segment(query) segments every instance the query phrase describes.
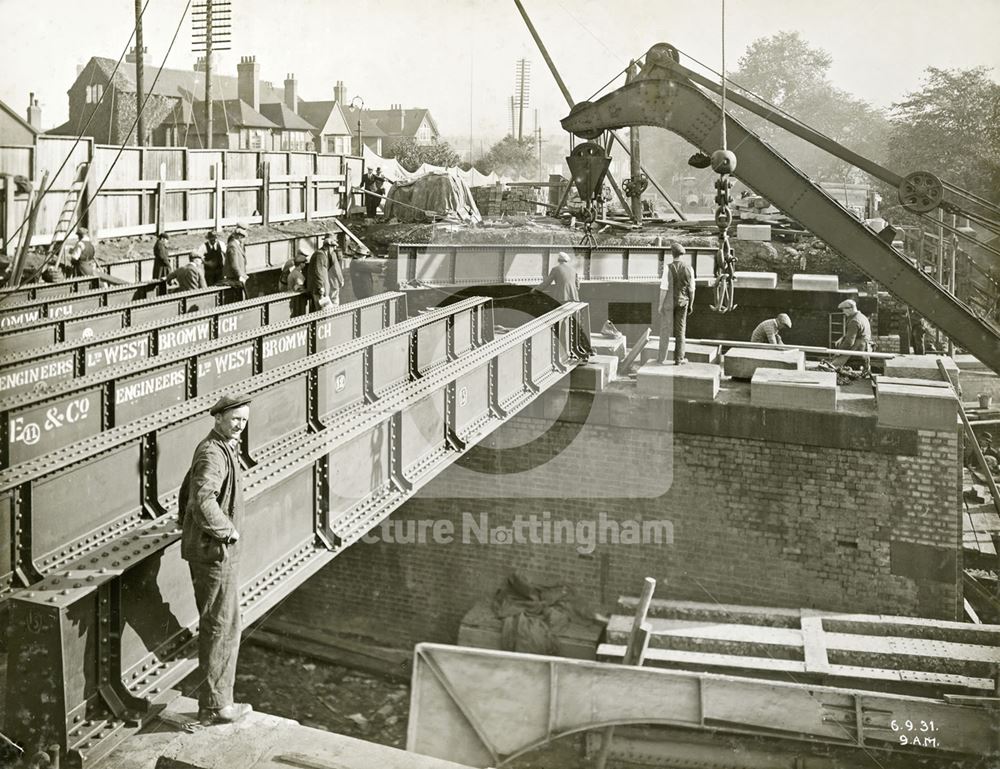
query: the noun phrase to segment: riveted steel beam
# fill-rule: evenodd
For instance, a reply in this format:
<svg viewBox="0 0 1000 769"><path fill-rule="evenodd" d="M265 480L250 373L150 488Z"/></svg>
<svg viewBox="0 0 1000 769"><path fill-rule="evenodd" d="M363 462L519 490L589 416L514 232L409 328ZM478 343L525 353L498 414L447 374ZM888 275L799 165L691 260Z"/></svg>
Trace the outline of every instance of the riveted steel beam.
<svg viewBox="0 0 1000 769"><path fill-rule="evenodd" d="M28 587L37 575L49 573L134 528L150 517L157 517L174 502L192 447L211 426L206 413L220 393L210 392L0 473L0 502L10 499L11 505L0 504L0 522L18 543L8 569L0 573L0 600L16 586ZM489 299L471 298L430 312L238 382L240 389L254 396L254 418L242 436L246 465L253 466L286 449L297 437L321 430L332 419L357 405L381 401L418 377L417 369L405 369L376 388L371 385L377 372L360 367L360 360L381 349L392 351L429 329L445 330L483 323ZM108 500L107 504L81 509L72 502L82 496ZM366 307L379 307L367 301L360 307L343 306L343 312L353 316ZM325 314L316 321L325 324L331 317ZM442 322L448 318L460 319L450 326ZM399 297L387 296L382 301L394 303ZM44 534L30 537L33 528ZM20 500L35 498L33 506ZM444 338L436 346L446 347ZM424 368L425 376L435 370Z"/></svg>
<svg viewBox="0 0 1000 769"><path fill-rule="evenodd" d="M720 737L743 735L854 749L863 764L874 754L895 755L897 759L966 761L1000 756L1000 728L994 706L956 705L940 699L742 677L619 665L556 657L425 643L415 649L407 750L473 766L503 766L519 756L564 736L610 726L647 724L677 727ZM703 755L704 765L713 766L710 755ZM665 745L661 756L670 758L669 745Z"/></svg>
<svg viewBox="0 0 1000 769"><path fill-rule="evenodd" d="M162 296L167 292L164 280L130 285L99 288L84 292L77 292L69 296L53 297L49 296L26 301L6 300L0 302L0 330L7 331L32 323L44 320L51 320L95 312L101 309Z"/></svg>
<svg viewBox="0 0 1000 769"><path fill-rule="evenodd" d="M80 293L97 289L108 284L101 276L86 276L77 278L71 278L51 283L42 283L24 284L17 287L0 289L0 303L32 301L50 297L66 296L76 293Z"/></svg>
<svg viewBox="0 0 1000 769"><path fill-rule="evenodd" d="M376 402L358 404L331 417L320 432L295 438L281 455L273 455L245 473L247 512L241 539L241 607L246 625L255 621L348 545L352 544L464 453L447 442L450 433L460 436L469 448L502 424L485 399L470 399L462 408L444 409L444 392L477 373L495 377L500 373L490 362L500 359L508 380L523 383L517 391L507 392L506 405L511 414L529 403L537 394L523 385L524 346L544 338L557 345L568 336L560 330L585 306L576 302L562 306L520 328L386 391ZM168 690L196 667L196 613L187 566L179 557L179 531L172 513L144 523L64 565L28 590L18 591L11 599L7 733L23 748L58 744L73 766L89 766L125 736L158 704L171 696ZM554 366L548 371L534 370L531 377L541 391L563 379L565 371ZM97 661L103 626L121 629L118 638L107 636L108 659ZM101 595L113 600L117 590L121 612L117 620L101 609ZM568 346L558 358L573 366ZM106 686L120 680L112 697Z"/></svg>
<svg viewBox="0 0 1000 769"><path fill-rule="evenodd" d="M215 286L208 288L154 297L135 302L95 310L62 318L42 319L0 332L0 348L6 354L53 345L70 340L110 333L159 319L174 318L187 312L212 306L219 306L234 301L240 294L236 289L228 286Z"/></svg>
<svg viewBox="0 0 1000 769"><path fill-rule="evenodd" d="M558 252L564 251L575 256L581 280L600 282L635 282L658 283L663 275L663 266L671 261L669 246L593 246L549 244L399 244L395 258L398 283L401 290L434 286L467 286L504 284L523 285L538 285L555 265ZM716 248L687 247L687 254L681 259L691 266L697 278L713 277Z"/></svg>
<svg viewBox="0 0 1000 769"><path fill-rule="evenodd" d="M159 319L97 336L81 332L76 339L26 350L9 350L0 355L0 398L52 387L60 382L94 373L122 362L140 360L192 344L284 321L306 313L306 296L298 293L279 293Z"/></svg>
<svg viewBox="0 0 1000 769"><path fill-rule="evenodd" d="M233 384L247 377L300 358L360 335L355 331L369 332L383 327L387 304L393 308L388 317L398 318L400 295L387 294L356 302L196 344L173 348L161 355L118 364L57 385L42 392L21 393L0 400L0 415L9 428L8 440L0 446L0 467L5 468L46 454L81 439L90 437L194 396ZM344 333L344 325L351 325L355 332Z"/></svg>

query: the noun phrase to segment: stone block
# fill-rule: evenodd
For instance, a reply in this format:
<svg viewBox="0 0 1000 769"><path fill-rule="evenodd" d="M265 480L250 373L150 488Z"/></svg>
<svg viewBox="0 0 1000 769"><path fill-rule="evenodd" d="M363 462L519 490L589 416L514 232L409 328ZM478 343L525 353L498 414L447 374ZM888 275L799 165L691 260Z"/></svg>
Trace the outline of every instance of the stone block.
<svg viewBox="0 0 1000 769"><path fill-rule="evenodd" d="M616 357L619 361L624 359L627 352L625 336L605 336L599 333L593 333L591 336L591 344L595 353L599 355L611 355Z"/></svg>
<svg viewBox="0 0 1000 769"><path fill-rule="evenodd" d="M889 382L883 377L877 380L877 416L879 425L894 427L940 431L954 431L957 427L957 399L951 389L925 380L910 380L913 384L902 384Z"/></svg>
<svg viewBox="0 0 1000 769"><path fill-rule="evenodd" d="M687 400L714 400L719 390L721 370L719 365L704 363L690 363L679 366L650 362L645 364L639 369L637 377L637 389L640 394Z"/></svg>
<svg viewBox="0 0 1000 769"><path fill-rule="evenodd" d="M951 357L928 354L926 355L900 355L885 361L885 376L890 377L897 377L939 381L944 381L936 363L939 358L943 360L945 368L955 385L961 387L959 366Z"/></svg>
<svg viewBox="0 0 1000 769"><path fill-rule="evenodd" d="M794 349L788 350L757 348L733 348L724 354L724 371L725 375L735 379L751 380L758 368L804 371L805 367L805 355L802 351Z"/></svg>
<svg viewBox="0 0 1000 769"><path fill-rule="evenodd" d="M753 375L751 382L751 403L755 405L797 409L836 410L838 391L835 372L784 370L780 369L758 368Z"/></svg>
<svg viewBox="0 0 1000 769"><path fill-rule="evenodd" d="M835 275L803 274L793 274L792 279L792 290L817 291L839 291L839 276Z"/></svg>
<svg viewBox="0 0 1000 769"><path fill-rule="evenodd" d="M593 355L588 363L577 366L572 370L570 378L570 388L587 390L600 392L612 381L617 377L619 359L613 355Z"/></svg>
<svg viewBox="0 0 1000 769"><path fill-rule="evenodd" d="M685 344L685 354L688 360L693 363L708 363L715 364L719 362L720 347L713 345ZM659 348L659 337L651 336L641 356L643 362L656 359ZM668 342L667 359L672 359L674 348L674 340L670 338Z"/></svg>
<svg viewBox="0 0 1000 769"><path fill-rule="evenodd" d="M777 287L777 273L771 272L736 271L735 275L737 288L754 288L773 289Z"/></svg>
<svg viewBox="0 0 1000 769"><path fill-rule="evenodd" d="M771 226L768 224L737 224L736 231L736 235L737 239L753 241L771 241Z"/></svg>

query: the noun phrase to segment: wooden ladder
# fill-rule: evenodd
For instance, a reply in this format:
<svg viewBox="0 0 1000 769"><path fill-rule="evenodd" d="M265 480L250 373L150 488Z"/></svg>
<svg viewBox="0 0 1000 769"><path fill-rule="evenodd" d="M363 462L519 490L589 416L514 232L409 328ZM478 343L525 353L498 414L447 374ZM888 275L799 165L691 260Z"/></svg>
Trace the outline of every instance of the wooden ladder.
<svg viewBox="0 0 1000 769"><path fill-rule="evenodd" d="M47 261L53 261L57 266L61 266L64 245L69 235L83 200L85 190L91 167L91 163L86 160L77 165L73 181L64 201L62 209L52 234L52 240L49 248Z"/></svg>

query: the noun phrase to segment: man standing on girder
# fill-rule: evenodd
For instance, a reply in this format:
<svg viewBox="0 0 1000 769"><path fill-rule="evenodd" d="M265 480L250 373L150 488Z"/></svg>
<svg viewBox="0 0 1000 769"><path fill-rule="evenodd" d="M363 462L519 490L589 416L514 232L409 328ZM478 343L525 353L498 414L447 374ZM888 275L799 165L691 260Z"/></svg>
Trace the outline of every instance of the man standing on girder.
<svg viewBox="0 0 1000 769"><path fill-rule="evenodd" d="M252 711L251 705L232 702L241 630L239 603L239 544L244 517L242 470L239 459L239 438L248 421L250 395L224 395L209 411L216 421L213 429L197 446L179 495L179 522L182 528L181 557L188 561L199 615L199 721L204 725L235 722Z"/></svg>
<svg viewBox="0 0 1000 769"><path fill-rule="evenodd" d="M673 355L675 366L687 363L685 356L685 345L687 316L693 311L695 294L695 280L692 268L680 260L687 250L681 245L675 242L670 248L673 259L671 263L665 264L660 285L658 305L659 335L659 347L656 361L661 364L665 363L670 338L674 337L675 342Z"/></svg>
<svg viewBox="0 0 1000 769"><path fill-rule="evenodd" d="M341 251L337 244L336 236L332 233L324 235L322 247L314 252L309 262L306 272L306 289L310 295L312 312L327 306L339 304L339 293L345 282Z"/></svg>

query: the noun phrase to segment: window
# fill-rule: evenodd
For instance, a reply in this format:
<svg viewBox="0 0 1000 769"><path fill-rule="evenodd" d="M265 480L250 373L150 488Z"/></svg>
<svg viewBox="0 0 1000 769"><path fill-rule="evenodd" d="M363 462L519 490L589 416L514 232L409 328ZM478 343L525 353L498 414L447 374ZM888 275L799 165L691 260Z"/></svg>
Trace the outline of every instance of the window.
<svg viewBox="0 0 1000 769"><path fill-rule="evenodd" d="M85 102L89 104L96 104L102 98L103 92L103 85L100 84L87 86L85 92Z"/></svg>

